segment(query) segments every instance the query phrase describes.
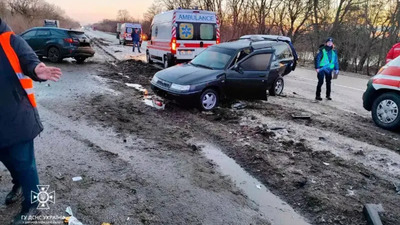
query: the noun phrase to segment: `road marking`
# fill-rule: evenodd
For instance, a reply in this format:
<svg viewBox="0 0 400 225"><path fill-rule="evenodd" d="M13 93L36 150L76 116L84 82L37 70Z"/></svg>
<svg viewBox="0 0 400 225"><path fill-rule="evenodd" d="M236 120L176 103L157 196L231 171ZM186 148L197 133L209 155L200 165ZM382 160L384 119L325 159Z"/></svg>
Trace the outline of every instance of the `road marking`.
<svg viewBox="0 0 400 225"><path fill-rule="evenodd" d="M353 90L361 92L365 92L365 90L355 88L342 85L336 84L334 84L334 86L338 86L343 88L347 88ZM303 78L304 77L298 79L300 79L309 80L307 81L312 81L316 82L316 81L315 79Z"/></svg>

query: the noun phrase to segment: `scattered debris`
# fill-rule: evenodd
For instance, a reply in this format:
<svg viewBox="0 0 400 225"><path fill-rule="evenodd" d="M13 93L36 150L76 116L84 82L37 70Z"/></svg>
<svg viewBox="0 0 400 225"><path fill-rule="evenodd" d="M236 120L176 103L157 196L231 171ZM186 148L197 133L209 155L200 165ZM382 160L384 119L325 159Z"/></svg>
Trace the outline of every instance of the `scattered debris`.
<svg viewBox="0 0 400 225"><path fill-rule="evenodd" d="M347 190L347 192L346 196L354 196L355 195L355 191L353 190Z"/></svg>
<svg viewBox="0 0 400 225"><path fill-rule="evenodd" d="M71 179L75 182L83 180L84 179L80 176L76 177L74 177Z"/></svg>
<svg viewBox="0 0 400 225"><path fill-rule="evenodd" d="M365 216L367 219L367 224L370 225L383 225L379 215L379 213L384 212L384 210L381 204L378 205L374 204L366 204L364 207L363 211Z"/></svg>
<svg viewBox="0 0 400 225"><path fill-rule="evenodd" d="M295 95L297 95L297 93L295 92L292 93Z"/></svg>
<svg viewBox="0 0 400 225"><path fill-rule="evenodd" d="M211 111L202 111L202 114L207 115L213 115L215 114Z"/></svg>
<svg viewBox="0 0 400 225"><path fill-rule="evenodd" d="M71 207L68 206L66 209L66 213L70 216L69 217L65 217L64 222L64 224L73 225L82 225L84 224L80 222L77 218L73 216L73 213Z"/></svg>
<svg viewBox="0 0 400 225"><path fill-rule="evenodd" d="M147 91L142 85L138 84L135 84L127 83L125 84L129 87L131 87L139 91L139 92L143 92L143 93Z"/></svg>
<svg viewBox="0 0 400 225"><path fill-rule="evenodd" d="M244 103L240 102L238 103L236 103L232 105L232 109L237 109L238 110L246 108L248 106Z"/></svg>
<svg viewBox="0 0 400 225"><path fill-rule="evenodd" d="M398 195L400 195L400 184L396 184L394 181L393 184Z"/></svg>
<svg viewBox="0 0 400 225"><path fill-rule="evenodd" d="M48 84L45 85L48 87L52 86L48 83Z"/></svg>
<svg viewBox="0 0 400 225"><path fill-rule="evenodd" d="M257 188L261 190L262 186L260 185L256 185Z"/></svg>
<svg viewBox="0 0 400 225"><path fill-rule="evenodd" d="M287 128L281 127L273 127L271 128L269 129L274 131L275 130L282 130Z"/></svg>
<svg viewBox="0 0 400 225"><path fill-rule="evenodd" d="M70 225L82 225L84 224L80 222L76 217L72 216L68 217L67 216L64 220L64 223Z"/></svg>
<svg viewBox="0 0 400 225"><path fill-rule="evenodd" d="M311 119L311 115L309 114L302 113L300 114L293 114L291 115L293 119Z"/></svg>
<svg viewBox="0 0 400 225"><path fill-rule="evenodd" d="M123 52L121 50L115 50L114 53L116 53Z"/></svg>
<svg viewBox="0 0 400 225"><path fill-rule="evenodd" d="M61 173L59 173L54 177L59 180L63 180L64 178Z"/></svg>
<svg viewBox="0 0 400 225"><path fill-rule="evenodd" d="M322 163L326 166L329 166L331 164L324 162Z"/></svg>
<svg viewBox="0 0 400 225"><path fill-rule="evenodd" d="M107 223L103 222L102 225L111 225L111 223Z"/></svg>
<svg viewBox="0 0 400 225"><path fill-rule="evenodd" d="M319 140L322 141L326 141L326 138L324 137L319 137Z"/></svg>

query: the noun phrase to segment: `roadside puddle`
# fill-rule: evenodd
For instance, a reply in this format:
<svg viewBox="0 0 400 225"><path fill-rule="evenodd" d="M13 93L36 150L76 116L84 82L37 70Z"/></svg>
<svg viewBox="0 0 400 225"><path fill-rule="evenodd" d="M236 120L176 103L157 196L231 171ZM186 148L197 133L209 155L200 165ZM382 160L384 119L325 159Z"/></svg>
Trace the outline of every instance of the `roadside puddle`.
<svg viewBox="0 0 400 225"><path fill-rule="evenodd" d="M224 175L230 176L235 185L243 191L248 197L251 200L257 204L261 213L274 225L310 225L306 221L304 217L295 212L293 208L268 190L267 187L262 184L243 169L232 159L226 155L216 146L211 143L203 141L191 140L190 143L200 147L205 156L219 166L220 172Z"/></svg>

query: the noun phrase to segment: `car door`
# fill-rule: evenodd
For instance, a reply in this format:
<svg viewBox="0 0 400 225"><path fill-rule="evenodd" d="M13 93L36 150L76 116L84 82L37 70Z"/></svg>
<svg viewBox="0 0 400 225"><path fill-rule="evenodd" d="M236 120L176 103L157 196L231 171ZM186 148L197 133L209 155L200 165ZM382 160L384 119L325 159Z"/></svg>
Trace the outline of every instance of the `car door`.
<svg viewBox="0 0 400 225"><path fill-rule="evenodd" d="M264 99L266 95L268 77L271 65L272 57L275 50L271 49L267 49L265 50L259 50L254 52L243 59L227 71L226 76L226 84L225 88L227 95L238 98L255 99Z"/></svg>
<svg viewBox="0 0 400 225"><path fill-rule="evenodd" d="M28 31L22 34L21 36L31 47L31 48L35 50L33 46L33 40L35 36L37 31L35 30L32 30Z"/></svg>
<svg viewBox="0 0 400 225"><path fill-rule="evenodd" d="M281 44L275 46L272 48L276 49L275 55L277 60L283 67L281 67L280 72L279 70L281 76L287 75L287 74L291 72L291 69L293 65L294 59L294 58L290 49L289 45L285 43L281 43Z"/></svg>
<svg viewBox="0 0 400 225"><path fill-rule="evenodd" d="M45 49L47 42L49 42L51 38L51 35L50 30L46 29L40 29L39 31L38 29L36 34L32 39L32 45L34 46L33 49L34 49L36 53L41 55L45 54Z"/></svg>

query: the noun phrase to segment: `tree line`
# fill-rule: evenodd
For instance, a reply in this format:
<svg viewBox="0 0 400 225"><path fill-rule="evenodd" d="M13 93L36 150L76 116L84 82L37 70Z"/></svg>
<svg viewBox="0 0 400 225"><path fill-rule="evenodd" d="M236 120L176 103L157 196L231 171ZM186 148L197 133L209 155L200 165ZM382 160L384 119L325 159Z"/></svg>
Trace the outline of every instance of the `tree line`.
<svg viewBox="0 0 400 225"><path fill-rule="evenodd" d="M32 27L43 26L45 19L60 20L60 27L69 29L70 28L79 28L80 24L67 16L64 11L60 8L52 4L48 3L43 0L0 0L0 17L8 23L12 28L15 33L20 33L27 29Z"/></svg>
<svg viewBox="0 0 400 225"><path fill-rule="evenodd" d="M287 36L291 38L300 56L301 63L311 62L318 49L327 37L332 37L339 54L341 70L374 74L384 63L386 54L393 44L399 41L400 1L394 0L156 0L144 16L145 21L151 21L152 17L161 11L175 9L179 7L188 9L196 7L200 9L213 11L217 13L221 24L221 37L223 41L233 40L245 34L273 34Z"/></svg>

